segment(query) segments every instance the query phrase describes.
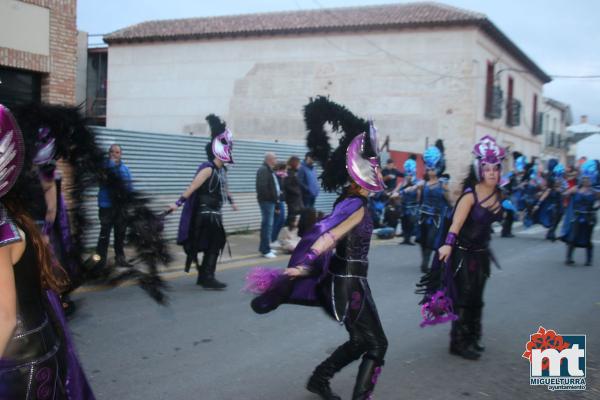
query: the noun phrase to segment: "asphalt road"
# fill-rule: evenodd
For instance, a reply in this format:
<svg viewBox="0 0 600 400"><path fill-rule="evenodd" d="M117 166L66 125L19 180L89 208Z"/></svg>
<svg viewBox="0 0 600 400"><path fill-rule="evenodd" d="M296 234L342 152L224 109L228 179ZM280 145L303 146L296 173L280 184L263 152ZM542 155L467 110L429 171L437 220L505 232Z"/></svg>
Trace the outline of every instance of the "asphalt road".
<svg viewBox="0 0 600 400"><path fill-rule="evenodd" d="M577 266L564 266L565 244L544 242L541 230L534 227L532 231L519 233L515 239L494 238L492 245L503 269L494 269L485 293L484 338L487 349L483 357L474 363L448 354L448 325L420 329L419 297L412 292L418 277L419 251L417 247L397 246L397 240L377 243L371 250L370 283L390 345L385 365L375 392L376 399L600 399L600 253L593 267L583 267L583 250L576 250ZM79 312L71 323L81 358L96 395L99 400L132 399L169 399L318 400L303 388L313 368L337 346L346 340L346 331L331 320L318 308L285 305L269 315L255 315L249 307L250 295L241 292L247 267L238 265L220 273L218 277L230 284L225 292L207 292L195 285L195 277L176 274L171 279L171 303L167 308L156 305L135 286L77 294ZM529 383L529 362L521 357L529 337L540 325L567 334L587 334L587 391L578 393L550 392L544 386L532 387ZM331 387L346 399L350 397L358 364L354 363L334 378ZM600 236L597 230L595 238L598 245Z"/></svg>

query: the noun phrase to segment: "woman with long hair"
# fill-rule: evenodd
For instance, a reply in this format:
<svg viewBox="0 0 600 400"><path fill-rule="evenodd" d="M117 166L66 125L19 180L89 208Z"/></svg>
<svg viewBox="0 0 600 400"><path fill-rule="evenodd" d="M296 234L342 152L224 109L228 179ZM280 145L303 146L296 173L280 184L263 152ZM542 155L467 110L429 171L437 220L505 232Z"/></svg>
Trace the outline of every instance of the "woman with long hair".
<svg viewBox="0 0 600 400"><path fill-rule="evenodd" d="M487 279L490 274L490 266L493 256L489 247L492 223L502 219L501 195L499 188L502 161L505 156L505 150L498 146L494 138L485 135L474 147L475 161L463 186L463 193L457 202L453 213L452 222L443 244L438 250L430 272L422 277L417 293L425 294L422 304L422 312L425 319L422 326L443 322L452 321L450 353L471 360L477 360L485 349L480 342L482 332L481 323L483 304L483 293Z"/></svg>
<svg viewBox="0 0 600 400"><path fill-rule="evenodd" d="M90 399L94 398L74 351L72 340L67 329L60 301L57 295L69 286L69 276L54 259L47 243L35 223L26 213L25 208L27 195L26 190L18 180L25 159L23 139L19 127L8 109L0 104L0 198L0 311L0 399Z"/></svg>
<svg viewBox="0 0 600 400"><path fill-rule="evenodd" d="M314 227L304 235L292 255L286 271L255 270L248 276L248 289L260 294L251 303L253 310L258 313L266 313L273 310L283 303L321 305L336 322L345 324L350 339L338 348L315 369L307 384L307 389L326 400L342 399L332 391L329 384L330 379L345 366L362 357L353 392L352 399L363 400L370 398L382 366L387 347L387 342L367 280L369 246L373 229L373 224L367 210L367 197L369 193L383 190L384 186L377 156L376 132L373 126L366 121L355 116L345 108L322 97L318 97L305 106L305 120L308 131L307 144L323 167L322 185L325 190L341 192L330 215L316 223ZM334 130L342 134L338 148L332 152L324 126L329 121Z"/></svg>

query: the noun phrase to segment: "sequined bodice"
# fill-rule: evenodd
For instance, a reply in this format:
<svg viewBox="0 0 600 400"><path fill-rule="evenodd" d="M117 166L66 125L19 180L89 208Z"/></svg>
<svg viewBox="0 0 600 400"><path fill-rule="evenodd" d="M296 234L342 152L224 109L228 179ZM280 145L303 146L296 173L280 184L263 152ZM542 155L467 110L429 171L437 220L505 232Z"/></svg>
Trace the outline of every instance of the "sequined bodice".
<svg viewBox="0 0 600 400"><path fill-rule="evenodd" d="M588 193L576 192L573 196L574 207L573 207L575 211L584 212L588 212L592 211L596 198L596 194L592 192Z"/></svg>
<svg viewBox="0 0 600 400"><path fill-rule="evenodd" d="M502 217L502 212L500 211L494 213L482 205L479 200L475 196L475 203L471 209L458 236L458 242L459 246L471 249L483 249L488 247L491 239L491 226L493 222L501 221Z"/></svg>
<svg viewBox="0 0 600 400"><path fill-rule="evenodd" d="M368 255L373 228L373 223L369 213L365 207L363 207L364 215L361 221L343 238L339 241L336 247L336 255L342 259L353 260L368 261Z"/></svg>
<svg viewBox="0 0 600 400"><path fill-rule="evenodd" d="M220 210L226 199L225 186L226 178L226 174L223 168L218 168L213 164L211 163L212 172L210 176L197 190L199 202L200 205L216 211Z"/></svg>
<svg viewBox="0 0 600 400"><path fill-rule="evenodd" d="M417 205L417 192L416 190L412 190L408 191L403 190L402 193L402 197L403 205L406 207Z"/></svg>
<svg viewBox="0 0 600 400"><path fill-rule="evenodd" d="M444 196L445 191L440 181L433 185L425 184L423 190L423 199L422 206L426 209L438 210L443 208L447 206L447 202Z"/></svg>

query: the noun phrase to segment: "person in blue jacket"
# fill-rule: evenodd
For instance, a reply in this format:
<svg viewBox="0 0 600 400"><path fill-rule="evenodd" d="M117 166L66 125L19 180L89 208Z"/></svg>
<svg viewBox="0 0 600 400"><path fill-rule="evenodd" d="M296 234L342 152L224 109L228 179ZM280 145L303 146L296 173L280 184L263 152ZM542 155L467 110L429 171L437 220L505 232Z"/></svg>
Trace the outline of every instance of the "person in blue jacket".
<svg viewBox="0 0 600 400"><path fill-rule="evenodd" d="M314 208L315 202L320 190L320 185L315 171L313 158L311 153L309 151L305 156L305 160L303 161L299 170L297 176L302 192L303 203L306 208Z"/></svg>
<svg viewBox="0 0 600 400"><path fill-rule="evenodd" d="M124 245L126 229L125 217L118 212L116 208L112 206L111 192L111 188L107 186L101 186L98 195L98 200L100 227L100 232L96 249L96 254L102 257L99 266L106 265L107 255L111 232L114 227L114 240L115 262L116 266L127 267L131 265L126 261L124 250ZM132 181L129 169L122 161L122 148L117 144L112 144L109 149L109 158L107 162L107 168L112 170L122 178L130 190L132 189Z"/></svg>

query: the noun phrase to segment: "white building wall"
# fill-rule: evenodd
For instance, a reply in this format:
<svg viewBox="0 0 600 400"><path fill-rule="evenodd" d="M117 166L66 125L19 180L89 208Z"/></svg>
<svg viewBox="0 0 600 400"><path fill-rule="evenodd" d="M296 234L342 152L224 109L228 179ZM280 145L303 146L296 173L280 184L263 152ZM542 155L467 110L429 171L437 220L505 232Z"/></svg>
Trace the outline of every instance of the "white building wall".
<svg viewBox="0 0 600 400"><path fill-rule="evenodd" d="M560 159L560 162L566 165L566 147L559 148L559 144L564 143L566 136L566 127L564 121L562 110L544 101L541 111L544 113L544 120L542 128L542 141L543 139L541 157L544 161L552 158ZM554 133L554 143L552 143L552 133Z"/></svg>
<svg viewBox="0 0 600 400"><path fill-rule="evenodd" d="M463 28L359 34L345 34L201 41L110 46L108 61L108 99L107 128L161 132L190 132L206 134L207 130L203 117L212 112L225 118L236 136L242 138L304 142L302 107L312 95L328 95L335 101L344 104L357 115L374 118L382 136L390 135L392 150L423 152L426 143L433 144L438 137L444 139L447 148L449 172L454 173L467 167L465 157L473 143L474 113L475 106L472 86L474 28ZM456 79L442 76L443 74L468 78Z"/></svg>
<svg viewBox="0 0 600 400"><path fill-rule="evenodd" d="M542 150L543 136L532 134L533 102L534 94L537 94L537 111L542 111L544 104L542 92L543 83L531 73L518 72L505 69L522 70L526 69L520 62L510 55L495 42L482 32L478 32L475 38L476 43L475 50L476 79L474 81L476 111L475 136L479 137L488 134L497 138L502 145L510 147L510 151L518 151L524 154L529 158L533 156L539 156ZM496 62L495 73L501 72L497 75L503 92L504 100L508 95L508 76L513 78L513 97L522 102L520 125L511 127L506 124L506 103L504 103L502 117L498 119L485 118L486 73L487 74L487 61Z"/></svg>
<svg viewBox="0 0 600 400"><path fill-rule="evenodd" d="M498 68L525 68L483 33L472 27L449 29L422 29L354 34L313 35L160 43L109 46L107 128L170 133L181 132L208 133L204 118L211 111L225 118L237 138L303 143L305 134L301 108L311 96L328 95L360 116L374 118L382 136L390 135L391 149L420 153L439 138L445 141L448 171L457 182L464 176L471 159L471 149L477 138L490 133L503 143L530 156L540 154L541 139L531 134L532 94L538 94L538 110L543 106L542 83L531 74L512 73L515 85L514 97L522 101L522 125L512 128L507 126L505 115L499 121L484 118L486 61L499 59ZM502 84L506 94L507 74L501 73Z"/></svg>

